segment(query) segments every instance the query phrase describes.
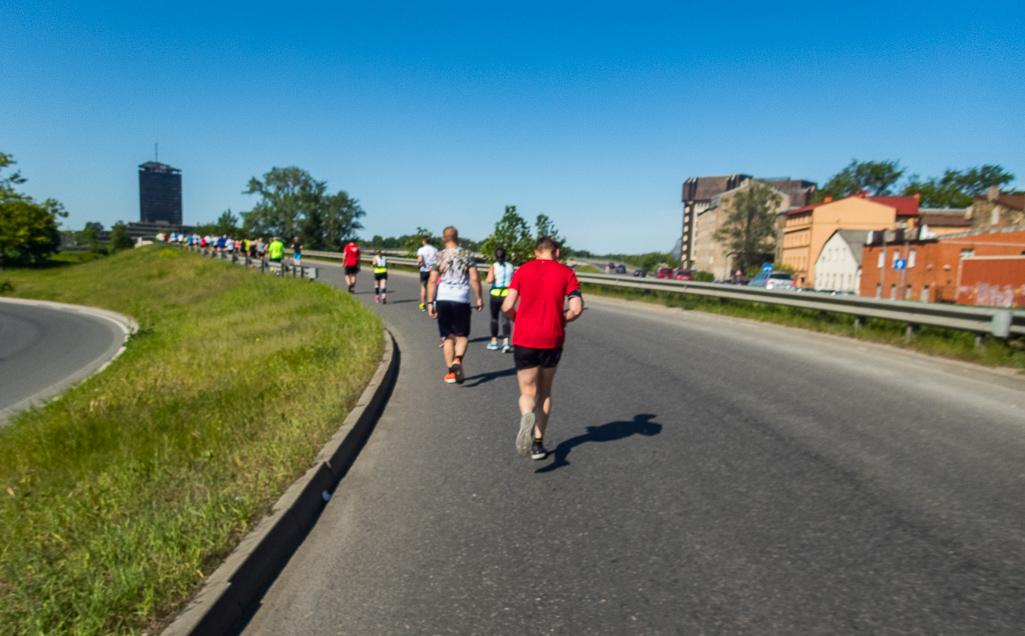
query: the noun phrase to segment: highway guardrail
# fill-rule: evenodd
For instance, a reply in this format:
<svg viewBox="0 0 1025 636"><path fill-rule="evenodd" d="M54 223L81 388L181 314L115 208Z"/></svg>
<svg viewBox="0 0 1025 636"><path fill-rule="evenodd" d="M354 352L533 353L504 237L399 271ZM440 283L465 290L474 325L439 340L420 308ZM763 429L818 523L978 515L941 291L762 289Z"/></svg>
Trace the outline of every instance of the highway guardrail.
<svg viewBox="0 0 1025 636"><path fill-rule="evenodd" d="M918 327L926 325L970 332L980 335L986 334L999 338L1025 335L1025 310L990 307L965 306L850 296L838 296L815 292L791 292L722 284L634 277L626 275L598 274L577 272L577 278L581 283L676 293L785 306L855 316L857 326L861 326L868 317L906 323L909 339ZM340 252L303 250L304 256L337 259L344 257ZM389 262L398 265L417 266L416 258L388 256ZM372 257L364 253L363 260L369 262ZM479 269L486 271L487 265L480 265Z"/></svg>

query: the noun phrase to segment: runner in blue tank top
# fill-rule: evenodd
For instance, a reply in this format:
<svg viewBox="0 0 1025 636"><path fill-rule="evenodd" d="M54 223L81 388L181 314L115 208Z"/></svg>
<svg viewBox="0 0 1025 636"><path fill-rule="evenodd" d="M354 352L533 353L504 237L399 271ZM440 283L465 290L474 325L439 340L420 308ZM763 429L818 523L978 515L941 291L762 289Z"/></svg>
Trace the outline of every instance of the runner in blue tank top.
<svg viewBox="0 0 1025 636"><path fill-rule="evenodd" d="M504 353L510 353L512 349L510 344L511 324L507 316L501 311L502 305L508 293L515 267L506 261L506 252L502 247L495 250L496 261L489 266L486 282L490 284L491 340L487 347L488 350L495 351L499 349L498 339L500 326L504 342L502 348Z"/></svg>

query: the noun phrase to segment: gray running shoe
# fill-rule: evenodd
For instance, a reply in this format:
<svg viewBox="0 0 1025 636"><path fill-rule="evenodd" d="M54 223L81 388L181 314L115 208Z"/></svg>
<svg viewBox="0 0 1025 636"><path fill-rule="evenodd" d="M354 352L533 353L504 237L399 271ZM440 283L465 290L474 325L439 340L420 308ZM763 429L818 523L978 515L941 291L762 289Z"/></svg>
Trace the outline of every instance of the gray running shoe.
<svg viewBox="0 0 1025 636"><path fill-rule="evenodd" d="M526 456L530 453L533 440L533 432L535 424L535 413L528 413L521 415L520 428L516 440L516 452L522 456Z"/></svg>

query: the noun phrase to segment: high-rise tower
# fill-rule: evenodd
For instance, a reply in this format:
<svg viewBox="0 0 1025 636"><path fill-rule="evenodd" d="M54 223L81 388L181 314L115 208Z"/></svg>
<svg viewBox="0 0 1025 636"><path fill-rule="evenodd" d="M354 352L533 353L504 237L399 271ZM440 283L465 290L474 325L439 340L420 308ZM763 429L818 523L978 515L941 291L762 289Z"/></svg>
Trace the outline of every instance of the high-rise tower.
<svg viewBox="0 0 1025 636"><path fill-rule="evenodd" d="M182 225L181 170L154 161L145 163L139 166L140 210L140 221L144 223L164 222L173 225Z"/></svg>

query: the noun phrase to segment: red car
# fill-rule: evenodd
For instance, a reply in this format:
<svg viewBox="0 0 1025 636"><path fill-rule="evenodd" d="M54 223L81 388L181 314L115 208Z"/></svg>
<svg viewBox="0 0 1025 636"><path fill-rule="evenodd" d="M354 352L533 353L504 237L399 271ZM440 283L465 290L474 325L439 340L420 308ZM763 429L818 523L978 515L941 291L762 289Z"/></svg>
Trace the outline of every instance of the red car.
<svg viewBox="0 0 1025 636"><path fill-rule="evenodd" d="M655 278L662 279L673 279L674 272L671 267L659 267L656 271Z"/></svg>
<svg viewBox="0 0 1025 636"><path fill-rule="evenodd" d="M693 281L694 277L691 270L681 269L677 269L673 275L673 279L678 280Z"/></svg>

